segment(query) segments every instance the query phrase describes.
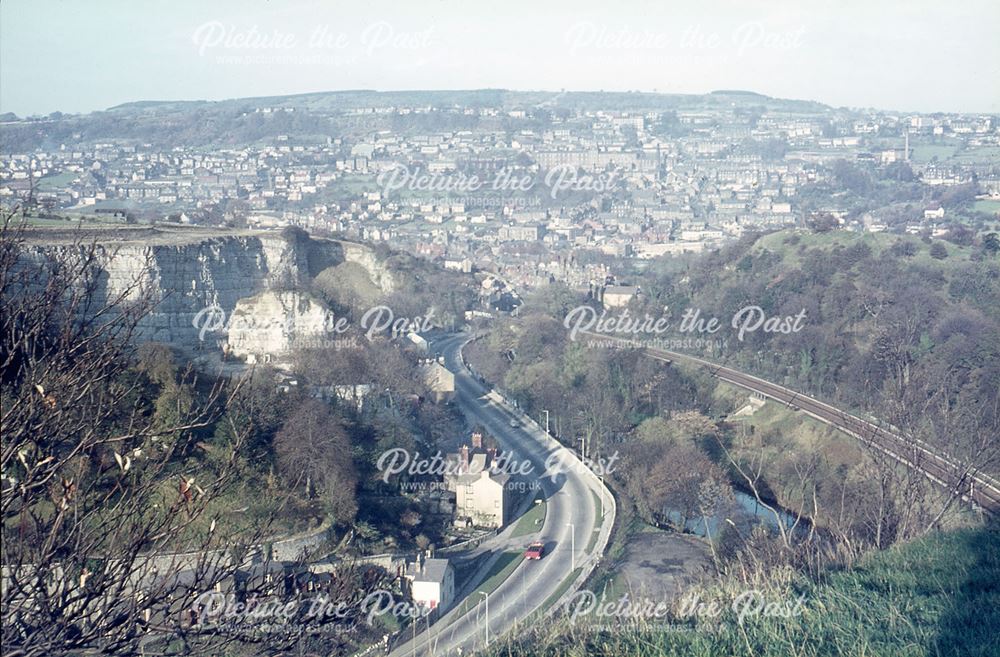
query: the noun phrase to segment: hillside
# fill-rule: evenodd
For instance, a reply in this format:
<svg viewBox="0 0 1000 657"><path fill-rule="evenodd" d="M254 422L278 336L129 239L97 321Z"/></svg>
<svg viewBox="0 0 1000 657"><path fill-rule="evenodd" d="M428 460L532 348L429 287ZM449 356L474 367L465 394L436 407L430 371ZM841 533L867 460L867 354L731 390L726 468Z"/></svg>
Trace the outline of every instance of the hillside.
<svg viewBox="0 0 1000 657"><path fill-rule="evenodd" d="M0 135L0 144L8 153L55 147L68 141L114 140L137 141L176 146L238 146L291 135L302 141L325 141L327 136L367 135L374 130L390 129L395 132L486 129L517 130L535 126L539 117L513 118L503 115L495 117L468 115L454 108L546 109L546 113L571 110L592 111L643 111L700 110L739 107L794 113L824 113L831 109L816 102L777 99L743 92L719 92L701 95L666 94L638 92L562 92L485 89L445 91L388 91L354 90L210 101L138 101L118 105L102 112L8 123ZM359 109L424 106L430 111L405 114L355 114ZM260 108L269 108L269 113L259 113Z"/></svg>
<svg viewBox="0 0 1000 657"><path fill-rule="evenodd" d="M814 234L795 230L754 236L684 264L672 260L656 263L638 279L646 295L640 309L658 316L667 305L677 317L687 308L699 308L705 317L717 317L724 322L723 347L711 356L716 360L887 421L929 441L945 445L954 453L973 456L984 440L1000 432L1000 410L996 405L1000 371L1000 260L981 246L952 236L925 241L915 236L837 232ZM805 312L800 331L790 333L747 331L741 338L729 321L747 306L759 306L767 317L788 317Z"/></svg>
<svg viewBox="0 0 1000 657"><path fill-rule="evenodd" d="M615 618L600 619L613 627L604 629L559 619L526 636L495 648L484 655L545 657L586 655L616 657L679 656L690 657L745 656L766 657L836 657L842 655L865 655L869 657L913 657L924 656L985 657L997 655L1000 623L1000 532L995 528L979 528L937 534L869 556L851 570L829 571L815 581L799 576L777 577L757 586L766 599L788 603L787 609L795 609L793 602L802 597L801 611L785 617L744 614L742 624L730 602L747 589L728 582L704 591L701 599L721 601L722 612L715 618L702 614L689 619L672 617L618 625Z"/></svg>

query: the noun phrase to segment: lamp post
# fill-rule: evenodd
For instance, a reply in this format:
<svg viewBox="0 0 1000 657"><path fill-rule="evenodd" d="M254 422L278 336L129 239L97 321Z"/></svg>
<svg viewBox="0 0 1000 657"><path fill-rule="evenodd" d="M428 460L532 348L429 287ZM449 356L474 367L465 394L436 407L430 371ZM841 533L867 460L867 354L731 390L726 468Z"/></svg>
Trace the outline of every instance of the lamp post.
<svg viewBox="0 0 1000 657"><path fill-rule="evenodd" d="M429 613L425 614L426 624L427 626L428 642L431 646L432 655L436 655L436 640L431 636L430 615Z"/></svg>
<svg viewBox="0 0 1000 657"><path fill-rule="evenodd" d="M489 645L489 593L487 592L480 591L479 594L485 596L486 618L486 647L490 646Z"/></svg>
<svg viewBox="0 0 1000 657"><path fill-rule="evenodd" d="M575 525L572 523L566 523L571 529L571 572L575 570Z"/></svg>

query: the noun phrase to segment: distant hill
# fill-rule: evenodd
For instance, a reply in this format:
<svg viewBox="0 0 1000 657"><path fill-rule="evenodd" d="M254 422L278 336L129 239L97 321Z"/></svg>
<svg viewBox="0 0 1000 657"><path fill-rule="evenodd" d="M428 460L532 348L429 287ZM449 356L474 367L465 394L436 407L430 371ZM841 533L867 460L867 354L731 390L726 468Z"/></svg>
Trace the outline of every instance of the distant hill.
<svg viewBox="0 0 1000 657"><path fill-rule="evenodd" d="M752 91L742 90L716 90L709 93L709 95L728 95L751 96L764 99L769 99L769 97Z"/></svg>
<svg viewBox="0 0 1000 657"><path fill-rule="evenodd" d="M476 89L472 90L423 90L401 91L347 90L275 96L250 97L217 101L138 101L115 106L108 111L161 109L172 110L196 106L215 106L220 108L245 105L303 109L312 111L358 109L369 107L424 106L447 108L455 106L474 107L526 108L542 104L555 108L598 110L659 110L720 105L720 96L725 96L727 101L748 102L774 109L808 109L819 112L828 108L824 105L809 101L775 99L752 91L732 90L714 91L708 94L672 94L645 92L567 91L520 91L500 89Z"/></svg>
<svg viewBox="0 0 1000 657"><path fill-rule="evenodd" d="M176 101L166 100L162 101L154 100L144 100L142 101L133 101L116 105L107 109L106 111L138 111L192 107L208 104L211 101L199 100L186 100Z"/></svg>
<svg viewBox="0 0 1000 657"><path fill-rule="evenodd" d="M811 101L778 99L747 91L718 91L703 95L636 92L575 91L519 91L500 89L383 91L361 89L220 100L145 100L119 104L104 111L40 120L7 123L0 137L0 147L7 152L26 152L37 148L53 150L66 143L93 140L143 141L164 146L242 146L283 135L304 139L322 139L333 135L349 138L376 130L392 130L398 133L452 130L540 128L539 118L514 118L507 115L509 110L582 111L621 111L646 112L695 111L740 107L777 112L803 114L825 114L830 107ZM348 115L352 109L411 107L433 108L445 111L405 115L394 114ZM447 111L457 108L495 107L503 111L499 117L483 117ZM284 109L293 111L263 113L261 109Z"/></svg>

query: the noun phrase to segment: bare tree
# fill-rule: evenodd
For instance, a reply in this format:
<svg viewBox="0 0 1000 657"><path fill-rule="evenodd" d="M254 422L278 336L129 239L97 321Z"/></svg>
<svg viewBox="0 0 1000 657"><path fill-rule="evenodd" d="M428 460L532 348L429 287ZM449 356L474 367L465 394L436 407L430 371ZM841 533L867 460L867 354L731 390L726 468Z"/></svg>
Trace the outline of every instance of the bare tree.
<svg viewBox="0 0 1000 657"><path fill-rule="evenodd" d="M312 497L317 491L321 492L332 516L339 522L352 521L358 508L355 497L356 474L351 454L351 446L346 431L327 403L317 399L307 399L298 406L275 437L275 447L281 469L290 480L304 485L307 496Z"/></svg>
<svg viewBox="0 0 1000 657"><path fill-rule="evenodd" d="M0 384L2 388L2 524L3 548L2 625L5 655L138 654L141 646L155 646L155 653L218 653L217 638L192 631L189 613L194 596L231 578L267 529L268 523L236 519L219 504L237 473L237 458L247 437L245 427L225 411L241 390L239 383L200 381L189 372L182 383L201 390L198 401L182 409L170 425L157 424L146 400L146 381L135 368L134 340L152 303L139 281L112 292L101 264L114 254L75 238L69 246L40 250L27 243L25 230L7 217L0 231ZM196 433L221 422L230 425L212 463L192 457Z"/></svg>

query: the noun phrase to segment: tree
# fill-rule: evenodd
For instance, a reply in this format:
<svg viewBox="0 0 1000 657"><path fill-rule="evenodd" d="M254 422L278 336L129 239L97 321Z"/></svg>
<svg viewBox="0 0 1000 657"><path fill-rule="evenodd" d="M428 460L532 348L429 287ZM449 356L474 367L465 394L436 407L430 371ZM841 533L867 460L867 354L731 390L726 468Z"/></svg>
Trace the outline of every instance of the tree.
<svg viewBox="0 0 1000 657"><path fill-rule="evenodd" d="M144 396L147 384L138 370L133 340L140 322L152 306L138 281L111 295L100 287L102 261L110 255L93 242L46 249L28 244L24 227L6 218L0 230L0 384L3 437L0 460L4 584L0 604L4 653L23 655L138 654L147 649L160 654L220 654L219 638L192 633L180 611L191 607L195 596L232 576L247 555L259 546L267 522L224 520L218 507L238 474L238 458L246 437L245 425L224 414L229 403L241 391L239 382L218 381L181 404L173 404L171 418L152 412ZM190 437L220 422L230 423L229 441L218 446L221 457L212 463L186 458L180 447L186 440L162 441L163 436ZM165 381L160 366L144 370ZM193 380L173 384L194 392ZM220 522L228 523L224 536L215 530Z"/></svg>
<svg viewBox="0 0 1000 657"><path fill-rule="evenodd" d="M836 181L839 186L859 196L866 196L872 191L874 184L869 173L857 165L846 160L837 160L833 165L833 174Z"/></svg>
<svg viewBox="0 0 1000 657"><path fill-rule="evenodd" d="M166 344L151 342L146 342L139 345L137 352L137 369L148 377L155 384L162 387L175 383L177 378L178 368L171 350Z"/></svg>
<svg viewBox="0 0 1000 657"><path fill-rule="evenodd" d="M678 444L667 448L649 470L647 478L641 487L654 515L669 519L675 513L679 516L678 527L683 528L688 520L698 516L703 509L715 510L725 496L725 474L700 449L689 444ZM706 495L708 489L713 491L710 501Z"/></svg>
<svg viewBox="0 0 1000 657"><path fill-rule="evenodd" d="M997 233L993 232L985 235L982 241L982 246L985 251L991 255L996 255L1000 250L1000 238Z"/></svg>
<svg viewBox="0 0 1000 657"><path fill-rule="evenodd" d="M899 240L890 247L890 251L893 255L907 257L911 257L916 255L918 251L916 244L908 240Z"/></svg>
<svg viewBox="0 0 1000 657"><path fill-rule="evenodd" d="M828 232L839 227L839 222L836 217L829 213L819 213L809 217L806 221L807 225L815 232L820 233Z"/></svg>
<svg viewBox="0 0 1000 657"><path fill-rule="evenodd" d="M929 250L930 256L938 260L942 260L948 257L948 251L942 242L936 240L931 246Z"/></svg>
<svg viewBox="0 0 1000 657"><path fill-rule="evenodd" d="M322 495L332 517L339 522L350 522L354 518L357 508L355 489L357 477L351 454L351 444L343 424L332 412L327 403L316 399L308 399L300 404L291 414L275 437L275 449L281 470L289 480L303 485L307 496L311 497L318 492Z"/></svg>
<svg viewBox="0 0 1000 657"><path fill-rule="evenodd" d="M892 180L899 182L912 182L917 179L909 164L903 161L896 161L887 165L883 171L883 179Z"/></svg>

